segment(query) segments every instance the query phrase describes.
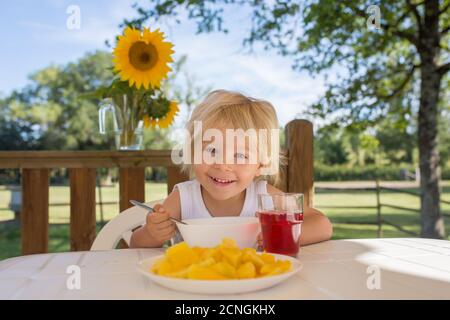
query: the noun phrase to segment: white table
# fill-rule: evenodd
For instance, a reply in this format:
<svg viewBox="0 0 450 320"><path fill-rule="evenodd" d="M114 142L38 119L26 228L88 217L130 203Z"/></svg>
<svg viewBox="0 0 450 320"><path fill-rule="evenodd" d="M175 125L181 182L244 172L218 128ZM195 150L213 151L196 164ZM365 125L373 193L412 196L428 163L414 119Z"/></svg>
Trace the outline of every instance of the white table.
<svg viewBox="0 0 450 320"><path fill-rule="evenodd" d="M425 239L403 238L392 239L335 240L303 247L299 256L304 265L302 270L292 278L281 284L263 291L240 295L219 296L188 294L166 289L148 280L136 271L136 265L139 260L163 253L163 249L131 249L97 252L74 252L26 256L0 261L0 299L190 299L377 299L450 299L450 241ZM66 283L69 276L66 272L68 265L79 265L81 272L81 290L68 290ZM377 289L377 274L381 288ZM368 281L372 289L368 289Z"/></svg>

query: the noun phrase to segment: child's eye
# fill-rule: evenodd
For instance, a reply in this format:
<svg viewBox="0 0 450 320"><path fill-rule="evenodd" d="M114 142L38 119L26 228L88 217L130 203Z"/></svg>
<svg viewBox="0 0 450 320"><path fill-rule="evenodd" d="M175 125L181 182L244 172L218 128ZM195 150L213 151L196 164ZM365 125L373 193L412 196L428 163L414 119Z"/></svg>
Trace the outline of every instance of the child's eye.
<svg viewBox="0 0 450 320"><path fill-rule="evenodd" d="M236 153L235 156L237 158L243 159L247 159L248 157L244 154L240 153Z"/></svg>

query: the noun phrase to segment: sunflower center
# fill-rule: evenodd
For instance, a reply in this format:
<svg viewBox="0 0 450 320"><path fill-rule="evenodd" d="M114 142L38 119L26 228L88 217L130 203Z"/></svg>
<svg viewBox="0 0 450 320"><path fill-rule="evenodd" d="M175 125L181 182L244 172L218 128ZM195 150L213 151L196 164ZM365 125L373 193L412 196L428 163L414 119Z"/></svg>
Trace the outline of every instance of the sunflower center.
<svg viewBox="0 0 450 320"><path fill-rule="evenodd" d="M137 69L144 71L148 70L154 67L158 60L158 53L154 45L150 44L146 44L146 43L142 41L138 41L131 46L129 50L129 60L132 65Z"/></svg>

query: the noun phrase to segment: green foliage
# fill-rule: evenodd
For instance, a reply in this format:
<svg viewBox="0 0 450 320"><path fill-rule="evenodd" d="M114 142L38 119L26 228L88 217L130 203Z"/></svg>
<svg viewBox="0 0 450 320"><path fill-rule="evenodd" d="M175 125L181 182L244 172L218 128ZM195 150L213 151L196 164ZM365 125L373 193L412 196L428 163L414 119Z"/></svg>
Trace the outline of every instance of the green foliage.
<svg viewBox="0 0 450 320"><path fill-rule="evenodd" d="M87 54L76 62L61 66L51 66L38 71L30 76L30 84L20 90L15 91L0 103L4 106L3 113L4 119L9 123L14 119L29 131L33 141L33 149L52 150L75 150L105 149L110 147L98 133L98 99L84 99L82 95L93 91L101 86L108 85L112 78L111 69L111 55L104 52L98 51ZM10 144L2 145L2 149L23 149L23 146L14 146Z"/></svg>
<svg viewBox="0 0 450 320"><path fill-rule="evenodd" d="M410 165L398 166L392 166L378 167L374 165L358 166L351 166L339 165L329 166L321 164L315 164L314 171L314 177L315 181L350 181L369 180L373 181L377 178L381 180L402 180L402 170L407 170L414 173L414 167Z"/></svg>
<svg viewBox="0 0 450 320"><path fill-rule="evenodd" d="M315 139L314 144L314 154L315 160L327 165L340 164L347 163L348 159L348 154L345 149L345 144L342 138L342 134L336 130L330 130L330 128L323 128L319 129L314 138Z"/></svg>

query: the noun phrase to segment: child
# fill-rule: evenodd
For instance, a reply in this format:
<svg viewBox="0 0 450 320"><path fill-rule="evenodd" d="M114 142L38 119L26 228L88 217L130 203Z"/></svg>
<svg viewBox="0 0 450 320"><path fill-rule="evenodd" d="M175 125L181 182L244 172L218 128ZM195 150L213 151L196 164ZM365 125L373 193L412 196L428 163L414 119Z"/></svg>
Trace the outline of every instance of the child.
<svg viewBox="0 0 450 320"><path fill-rule="evenodd" d="M272 147L270 138L264 148L255 148L254 143L245 148L237 142L239 149L228 147L226 129L242 129L246 131L250 129L265 129L269 132L273 129L279 129L276 113L272 105L268 102L247 97L239 93L222 90L210 92L201 104L195 108L186 127L192 138L187 143L191 145L191 150L195 150L196 137L194 128L196 123L202 123L202 130L217 129L214 133L222 133L223 141L202 141L200 145L202 149L201 162L192 164L183 163L182 169L195 179L175 185L171 193L164 201L162 205L155 205L155 213L147 215L146 224L133 232L130 247L160 247L175 235L176 227L169 216L179 219L185 219L229 216L255 216L257 208L257 193L283 193L263 178L263 170L268 163L262 164L261 149L274 150L279 150L279 139L274 142L278 144ZM313 208L305 207L300 244L305 245L330 239L332 234L332 226L327 217ZM266 177L267 180L278 182L279 175L275 173ZM204 155L215 157L213 161L205 161ZM194 158L191 151L190 160ZM257 161L248 161L253 158Z"/></svg>

